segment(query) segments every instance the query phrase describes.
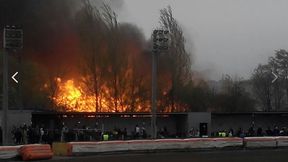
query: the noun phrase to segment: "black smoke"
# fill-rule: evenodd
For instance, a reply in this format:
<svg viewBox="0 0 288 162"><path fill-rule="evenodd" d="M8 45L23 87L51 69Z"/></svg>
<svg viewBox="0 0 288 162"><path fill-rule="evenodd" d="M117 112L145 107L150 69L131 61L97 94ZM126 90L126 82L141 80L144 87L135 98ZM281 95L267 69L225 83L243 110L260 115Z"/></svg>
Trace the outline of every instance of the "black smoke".
<svg viewBox="0 0 288 162"><path fill-rule="evenodd" d="M76 0L24 0L0 0L0 9L1 13L0 18L0 28L2 31L5 25L20 25L23 27L24 35L24 46L22 54L24 59L32 59L44 65L61 64L61 57L66 58L72 58L67 55L72 55L77 51L74 47L76 39L74 36L73 19L74 10L78 3Z"/></svg>

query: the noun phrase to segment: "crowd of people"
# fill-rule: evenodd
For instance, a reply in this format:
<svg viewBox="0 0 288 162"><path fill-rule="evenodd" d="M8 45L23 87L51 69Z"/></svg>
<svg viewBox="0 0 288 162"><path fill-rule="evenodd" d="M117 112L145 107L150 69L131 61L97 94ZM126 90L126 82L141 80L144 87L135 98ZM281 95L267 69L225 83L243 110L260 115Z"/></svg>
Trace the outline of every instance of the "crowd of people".
<svg viewBox="0 0 288 162"><path fill-rule="evenodd" d="M15 144L20 145L18 144L23 144L42 143L47 143L52 144L53 141L55 141L55 139L59 139L60 135L59 131L55 130L44 130L44 128L36 126L37 127L26 126L28 125L24 124L23 125L16 127L17 126L13 126L11 133L12 134L12 138Z"/></svg>
<svg viewBox="0 0 288 162"><path fill-rule="evenodd" d="M18 127L14 126L13 127L11 132L14 143L18 145L21 144L44 143L52 144L55 141L67 142L74 141L99 141L104 140L102 136L107 135L109 140L116 140L139 139L145 139L149 137L144 126L135 125L134 130L128 133L127 128L120 129L115 126L113 130L105 131L95 128L91 128L84 126L80 129L76 128L71 129L64 125L61 129L46 129L42 127L36 126L34 127L24 124ZM159 131L160 136L164 138L168 133L167 128L164 128Z"/></svg>
<svg viewBox="0 0 288 162"><path fill-rule="evenodd" d="M92 129L84 126L80 129L70 129L64 125L61 129L56 129L50 130L42 127L36 126L34 127L24 124L18 127L14 126L11 131L13 140L17 145L21 144L42 143L46 143L51 144L55 141L69 142L72 141L91 141L114 140L142 139L152 138L147 132L144 126L135 125L134 129L128 133L127 128L120 129L116 127L112 130L108 131L104 131L100 129ZM211 137L240 137L269 136L288 136L288 128L284 127L280 128L278 126L274 126L272 130L269 126L265 130L261 127L256 128L252 125L249 129L245 130L241 128L235 131L235 130L231 128L226 130L215 131L211 133ZM176 138L180 136L174 136L169 133L167 128L163 127L157 132L158 138ZM185 137L191 138L198 137L203 137L198 129L191 128L187 133Z"/></svg>
<svg viewBox="0 0 288 162"><path fill-rule="evenodd" d="M283 127L279 128L278 126L274 126L271 130L271 127L267 127L265 130L261 127L256 128L253 126L252 125L249 129L245 130L242 128L241 127L236 130L235 132L235 130L231 128L227 130L222 130L214 132L212 132L211 136L214 137L252 137L270 136L287 136L288 134L288 129L287 127Z"/></svg>

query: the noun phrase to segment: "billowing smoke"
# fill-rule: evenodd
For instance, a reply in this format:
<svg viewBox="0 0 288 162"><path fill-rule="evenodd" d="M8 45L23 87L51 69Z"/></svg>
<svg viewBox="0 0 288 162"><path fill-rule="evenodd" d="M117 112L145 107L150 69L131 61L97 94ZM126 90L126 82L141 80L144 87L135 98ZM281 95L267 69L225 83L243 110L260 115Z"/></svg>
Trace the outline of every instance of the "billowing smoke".
<svg viewBox="0 0 288 162"><path fill-rule="evenodd" d="M75 0L40 0L42 1L34 0L1 0L0 9L2 13L0 19L0 28L3 29L4 25L19 25L23 26L24 34L24 46L22 59L32 59L47 67L54 67L71 61L75 58L77 51L77 37L75 33L73 18L73 14L75 7L78 2Z"/></svg>
<svg viewBox="0 0 288 162"><path fill-rule="evenodd" d="M80 51L79 50L79 35L77 34L75 22L75 15L82 6L82 1L76 0L40 0L42 1L34 0L0 0L0 27L2 30L5 25L19 25L23 26L24 34L24 40L23 59L31 59L51 70L62 68L72 71L77 67L76 63L78 63ZM114 1L106 0L90 0L92 5L99 6L105 3L109 4L113 10L118 10L122 8L124 4L123 0L112 0ZM1 41L3 36L1 31Z"/></svg>
<svg viewBox="0 0 288 162"><path fill-rule="evenodd" d="M113 112L126 111L150 111L151 85L151 50L149 47L151 40L145 40L144 35L138 27L132 24L118 22L116 13L124 7L124 0L84 0L80 1L76 0L0 0L0 9L2 13L0 19L0 27L2 28L7 24L23 25L24 35L24 48L22 54L23 61L27 60L35 62L40 65L44 72L51 76L39 81L33 83L35 91L31 92L31 79L26 81L27 94L37 94L39 90L45 90L40 92L51 100L55 102L57 108L63 107L72 111L76 110L83 111L109 111ZM160 111L175 111L178 105L181 111L187 108L187 104L178 102L177 95L185 88L182 83L188 84L190 80L190 69L185 67L190 67L190 59L188 55L185 51L185 45L178 42L185 42L182 37L182 31L177 29L172 29L179 33L173 35L180 41L173 40L174 44L174 52L164 57L159 57L161 64L159 67L159 80L162 84L159 87L159 100L162 100L160 106ZM29 104L35 100L41 100L28 97L23 99L24 105L31 107L36 106ZM166 109L168 104L172 105L170 109ZM173 54L179 55L175 58ZM30 96L26 94L21 96Z"/></svg>

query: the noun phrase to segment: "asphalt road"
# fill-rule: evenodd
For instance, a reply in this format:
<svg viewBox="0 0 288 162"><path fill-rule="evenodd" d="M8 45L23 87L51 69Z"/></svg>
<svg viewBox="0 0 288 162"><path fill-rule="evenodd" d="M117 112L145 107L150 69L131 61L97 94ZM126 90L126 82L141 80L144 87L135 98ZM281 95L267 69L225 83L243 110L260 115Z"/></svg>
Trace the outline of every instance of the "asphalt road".
<svg viewBox="0 0 288 162"><path fill-rule="evenodd" d="M288 162L288 149L269 149L265 150L224 150L212 151L190 152L167 152L157 153L125 154L103 155L86 156L78 157L58 157L51 160L43 160L40 162Z"/></svg>

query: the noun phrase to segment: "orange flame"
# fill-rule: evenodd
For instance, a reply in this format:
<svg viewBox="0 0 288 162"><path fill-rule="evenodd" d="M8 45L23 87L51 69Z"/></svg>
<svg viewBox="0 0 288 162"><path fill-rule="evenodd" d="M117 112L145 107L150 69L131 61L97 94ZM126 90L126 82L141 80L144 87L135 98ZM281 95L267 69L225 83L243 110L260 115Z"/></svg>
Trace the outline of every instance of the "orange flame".
<svg viewBox="0 0 288 162"><path fill-rule="evenodd" d="M58 88L57 94L53 99L57 106L61 107L65 107L65 110L68 111L87 112L95 112L95 99L93 95L92 96L86 95L82 88L80 86L76 86L73 80L67 80L66 82L62 82L61 78L56 78L56 80Z"/></svg>
<svg viewBox="0 0 288 162"><path fill-rule="evenodd" d="M90 93L86 90L84 85L77 85L73 79L68 80L63 82L61 78L56 78L57 89L56 94L52 99L58 108L64 108L64 111L71 112L96 112L96 99L95 95ZM128 99L127 95L123 94L119 96L119 99L115 100L110 93L111 93L108 87L103 86L99 95L98 102L100 108L97 112L121 112L134 111L138 112L149 111L150 101L142 102L139 97L134 99L133 110L131 110L131 104L127 103ZM114 105L116 100L118 107L115 109Z"/></svg>

